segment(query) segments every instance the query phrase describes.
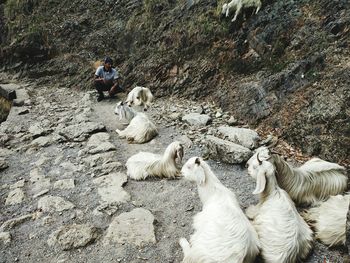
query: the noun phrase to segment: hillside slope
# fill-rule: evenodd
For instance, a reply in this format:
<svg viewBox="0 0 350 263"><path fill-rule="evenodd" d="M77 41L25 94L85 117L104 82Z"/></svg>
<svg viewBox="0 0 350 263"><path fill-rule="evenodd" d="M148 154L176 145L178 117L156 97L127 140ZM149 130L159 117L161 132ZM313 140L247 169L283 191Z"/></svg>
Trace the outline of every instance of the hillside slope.
<svg viewBox="0 0 350 263"><path fill-rule="evenodd" d="M283 138L308 155L317 155L328 160L340 162L345 164L349 162L350 136L349 104L350 98L350 57L349 52L350 2L346 0L265 0L258 15L252 15L254 10L246 9L235 23L219 15L223 1L203 0L163 0L99 1L98 6L95 1L61 0L28 0L24 1L8 0L0 2L0 15L1 69L14 74L16 78L32 78L43 84L85 89L91 89L92 63L108 54L113 57L124 78L124 86L129 89L137 84L150 87L157 96L175 95L195 100L212 101L239 119L266 133L273 133Z"/></svg>

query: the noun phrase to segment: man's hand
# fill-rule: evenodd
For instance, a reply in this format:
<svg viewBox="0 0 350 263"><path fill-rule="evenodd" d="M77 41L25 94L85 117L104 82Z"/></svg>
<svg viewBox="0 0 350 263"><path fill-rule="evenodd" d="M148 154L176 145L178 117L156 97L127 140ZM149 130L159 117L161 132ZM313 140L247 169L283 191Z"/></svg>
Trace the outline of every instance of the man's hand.
<svg viewBox="0 0 350 263"><path fill-rule="evenodd" d="M98 82L102 82L103 81L104 83L104 78L101 78L99 77L94 79L96 80L94 81Z"/></svg>

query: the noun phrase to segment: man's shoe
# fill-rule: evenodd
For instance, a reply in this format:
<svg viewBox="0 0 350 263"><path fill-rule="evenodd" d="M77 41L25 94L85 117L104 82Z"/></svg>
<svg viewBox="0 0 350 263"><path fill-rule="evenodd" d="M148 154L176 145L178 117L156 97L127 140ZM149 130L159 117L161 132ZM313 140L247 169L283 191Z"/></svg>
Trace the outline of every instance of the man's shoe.
<svg viewBox="0 0 350 263"><path fill-rule="evenodd" d="M104 99L104 95L99 95L97 98L98 103L99 102L103 100Z"/></svg>
<svg viewBox="0 0 350 263"><path fill-rule="evenodd" d="M115 98L115 94L109 91L108 94L109 92L109 98Z"/></svg>

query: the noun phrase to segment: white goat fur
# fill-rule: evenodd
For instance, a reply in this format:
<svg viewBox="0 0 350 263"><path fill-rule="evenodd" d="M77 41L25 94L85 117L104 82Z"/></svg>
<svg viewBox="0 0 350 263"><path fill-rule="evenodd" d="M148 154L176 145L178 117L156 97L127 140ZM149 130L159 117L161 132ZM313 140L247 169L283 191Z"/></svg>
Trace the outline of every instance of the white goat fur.
<svg viewBox="0 0 350 263"><path fill-rule="evenodd" d="M252 159L256 159L258 153L268 156L268 161L274 165L277 180L280 187L287 191L291 198L297 203L312 204L320 200L324 200L331 195L336 195L344 192L347 186L347 177L345 168L337 164L328 162L317 158L312 159L296 169L289 164L280 156L276 154L271 155L267 147L260 147L256 152Z"/></svg>
<svg viewBox="0 0 350 263"><path fill-rule="evenodd" d="M265 261L269 263L293 263L306 257L311 249L312 245L312 231L303 219L298 213L293 202L285 191L278 186L275 174L275 170L272 164L266 160L266 156L262 156L258 155L259 161L255 155L248 162L248 174L257 180L256 188L252 194L260 194L260 199L258 205L247 208L247 216L253 219L253 224L259 236L261 244L261 254Z"/></svg>
<svg viewBox="0 0 350 263"><path fill-rule="evenodd" d="M198 157L194 157L189 159L183 167L181 172L185 179L196 182L197 183L199 196L203 206L202 211L195 215L193 222L194 233L191 237L189 243L185 238L181 238L179 242L182 248L184 255L183 263L243 263L253 262L256 256L259 252L259 242L257 234L247 218L242 211L234 193L227 188L222 184L211 170L208 164Z"/></svg>
<svg viewBox="0 0 350 263"><path fill-rule="evenodd" d="M141 180L151 176L159 177L174 178L179 175L180 171L176 164L176 158L180 162L182 161L183 153L183 147L180 142L176 141L168 145L163 155L156 154L147 152L140 152L137 154L132 156L128 159L126 163L127 171L127 175L131 178L135 180Z"/></svg>
<svg viewBox="0 0 350 263"><path fill-rule="evenodd" d="M128 106L143 106L145 111L150 107L151 103L153 100L153 96L149 88L147 88L138 86L131 90L128 95L126 102Z"/></svg>
<svg viewBox="0 0 350 263"><path fill-rule="evenodd" d="M350 200L350 194L344 196L340 195L335 196L331 196L327 201L319 203L316 207L314 207L303 213L303 217L315 228L316 238L320 239L323 243L329 246L345 245L346 241L346 235L347 215L349 210Z"/></svg>
<svg viewBox="0 0 350 263"><path fill-rule="evenodd" d="M144 143L149 141L159 134L156 127L147 116L147 115L141 112L136 112L135 116L132 119L127 127L123 130L116 129L116 131L120 137L121 138L126 138L129 143Z"/></svg>
<svg viewBox="0 0 350 263"><path fill-rule="evenodd" d="M233 23L237 18L240 12L243 7L247 8L248 7L256 7L256 11L255 14L257 14L260 9L262 4L260 0L232 0L231 2L223 4L222 11L223 16L225 13L226 17L228 17L230 13L231 8L234 8L236 11L233 19L232 20Z"/></svg>
<svg viewBox="0 0 350 263"><path fill-rule="evenodd" d="M129 124L131 120L135 117L136 113L132 108L120 101L116 106L114 112L115 114L119 116L119 120L124 124Z"/></svg>

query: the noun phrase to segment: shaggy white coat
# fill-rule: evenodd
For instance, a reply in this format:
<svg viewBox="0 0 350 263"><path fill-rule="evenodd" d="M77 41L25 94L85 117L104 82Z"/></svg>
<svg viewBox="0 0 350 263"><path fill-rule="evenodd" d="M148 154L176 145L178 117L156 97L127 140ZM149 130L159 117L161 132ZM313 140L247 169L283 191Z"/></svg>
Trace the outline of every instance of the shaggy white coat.
<svg viewBox="0 0 350 263"><path fill-rule="evenodd" d="M150 107L151 103L153 100L153 95L150 90L149 88L141 87L142 86L138 86L131 90L128 95L126 102L128 106L143 106L143 107L145 111Z"/></svg>
<svg viewBox="0 0 350 263"><path fill-rule="evenodd" d="M129 144L130 143L144 143L149 141L158 135L158 131L156 127L153 123L147 116L147 115L141 112L137 112L135 116L134 116L127 127L123 130L116 129L116 131L120 137L121 138L126 138Z"/></svg>
<svg viewBox="0 0 350 263"><path fill-rule="evenodd" d="M330 196L339 194L345 191L348 179L345 174L346 172L345 168L337 164L325 161L315 157L296 169L286 162L283 158L276 154L271 155L267 147L260 147L251 159L255 160L258 153L260 156L265 155L268 159L268 161L274 165L276 178L280 187L287 191L291 198L297 203L312 204L320 200L324 200Z"/></svg>
<svg viewBox="0 0 350 263"><path fill-rule="evenodd" d="M344 196L340 195L335 196L331 196L327 201L319 203L316 207L314 207L303 213L303 217L315 228L316 238L320 239L323 243L329 246L345 245L346 241L346 237L347 215L349 210L350 200L350 193Z"/></svg>
<svg viewBox="0 0 350 263"><path fill-rule="evenodd" d="M264 158L259 161L255 155L248 162L248 174L254 178L257 182L253 194L260 194L260 199L258 205L247 208L247 216L253 220L253 224L258 234L261 244L261 254L265 261L269 263L293 263L305 258L308 254L312 247L312 231L303 219L298 213L293 202L285 191L278 186L273 165Z"/></svg>
<svg viewBox="0 0 350 263"><path fill-rule="evenodd" d="M183 167L181 172L185 179L196 182L197 183L199 196L203 206L202 211L195 215L193 222L194 231L189 243L185 238L181 238L179 242L182 248L184 255L183 263L243 263L253 262L256 256L259 252L259 242L257 234L247 218L242 211L234 193L227 188L222 184L211 170L208 164L198 157L194 157L189 159Z"/></svg>
<svg viewBox="0 0 350 263"><path fill-rule="evenodd" d="M136 113L132 108L120 101L121 102L118 102L115 108L114 113L119 116L119 121L120 119L121 123L126 125L130 123L131 120L135 117Z"/></svg>
<svg viewBox="0 0 350 263"><path fill-rule="evenodd" d="M183 147L180 142L176 141L170 144L166 149L163 155L156 154L147 152L140 152L137 154L132 156L128 159L126 163L127 171L127 175L131 178L135 180L142 180L150 176L172 178L178 176L180 171L176 163L176 159L181 163L183 156Z"/></svg>
<svg viewBox="0 0 350 263"><path fill-rule="evenodd" d="M255 14L257 14L260 9L262 4L260 0L232 0L231 2L223 4L222 10L222 14L225 15L227 16L225 17L229 17L229 16L231 9L235 9L236 10L233 20L232 18L232 22L234 22L239 14L242 8L252 7L256 7L256 11Z"/></svg>

